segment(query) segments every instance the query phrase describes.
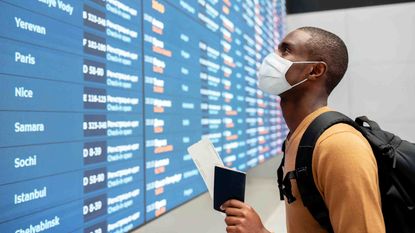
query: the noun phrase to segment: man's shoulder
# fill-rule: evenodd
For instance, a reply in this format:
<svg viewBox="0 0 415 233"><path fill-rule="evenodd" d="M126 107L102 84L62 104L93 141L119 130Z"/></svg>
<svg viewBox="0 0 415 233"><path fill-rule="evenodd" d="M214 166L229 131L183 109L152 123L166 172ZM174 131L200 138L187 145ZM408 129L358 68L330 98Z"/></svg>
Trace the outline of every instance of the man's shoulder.
<svg viewBox="0 0 415 233"><path fill-rule="evenodd" d="M366 138L356 129L352 126L348 124L343 123L339 123L332 126L325 131L320 136L317 141L316 146L328 147L334 144L336 147L351 146L361 146L366 147L370 149L370 146Z"/></svg>
<svg viewBox="0 0 415 233"><path fill-rule="evenodd" d="M357 130L354 127L347 124L340 123L332 126L323 133L319 138L316 143L314 153L313 163L318 162L314 160L321 160L343 162L351 162L351 160L362 161L362 159L372 163L374 162L374 155L371 147L369 143L365 137Z"/></svg>
<svg viewBox="0 0 415 233"><path fill-rule="evenodd" d="M352 126L340 123L333 126L326 130L318 139L313 154L313 164L320 169L329 166L333 166L333 163L346 167L353 166L372 166L376 164L376 161L370 144L362 134Z"/></svg>
<svg viewBox="0 0 415 233"><path fill-rule="evenodd" d="M361 133L352 126L345 124L336 124L325 131L320 137L317 142L313 153L312 164L314 180L317 180L317 185L319 190L323 190L323 187L328 187L323 178L326 177L341 177L345 176L362 177L367 176L368 173L373 174L377 174L377 163L369 142L364 137Z"/></svg>

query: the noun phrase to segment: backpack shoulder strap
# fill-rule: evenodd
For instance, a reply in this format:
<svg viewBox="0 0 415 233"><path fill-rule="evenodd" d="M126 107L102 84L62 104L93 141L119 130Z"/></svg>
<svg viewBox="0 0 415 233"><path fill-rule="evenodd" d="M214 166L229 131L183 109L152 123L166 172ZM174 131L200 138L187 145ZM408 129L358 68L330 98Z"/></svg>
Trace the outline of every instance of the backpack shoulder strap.
<svg viewBox="0 0 415 233"><path fill-rule="evenodd" d="M286 196L289 204L295 201L297 199L292 195L290 179L294 178L293 177L289 178L286 178L290 176L286 176L284 179L284 173L285 153L285 148L286 140L285 140L282 145L282 149L283 155L280 165L277 171L277 179L279 192L280 196L280 200L284 200L284 196ZM292 174L293 172L289 173Z"/></svg>
<svg viewBox="0 0 415 233"><path fill-rule="evenodd" d="M285 139L282 145L282 149L281 149L283 153L282 155L282 159L279 166L277 170L277 180L279 191L280 196L280 200L284 200L283 189L283 183L282 185L283 179L283 172L285 161L285 144L286 142Z"/></svg>
<svg viewBox="0 0 415 233"><path fill-rule="evenodd" d="M331 111L322 114L315 119L307 129L301 139L298 149L296 160L296 170L295 170L298 187L302 200L304 204L313 216L319 223L323 227L330 232L333 232L329 217L329 213L324 201L319 192L314 182L312 170L312 157L316 142L323 132L327 129L336 124L341 123L349 124L355 127L355 122L348 117L338 112Z"/></svg>

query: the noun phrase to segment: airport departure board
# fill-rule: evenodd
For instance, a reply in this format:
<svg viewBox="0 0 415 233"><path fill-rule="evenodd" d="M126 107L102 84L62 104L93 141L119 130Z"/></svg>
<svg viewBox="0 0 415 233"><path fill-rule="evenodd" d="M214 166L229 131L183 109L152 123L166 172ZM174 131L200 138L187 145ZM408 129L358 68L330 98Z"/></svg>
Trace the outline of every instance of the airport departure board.
<svg viewBox="0 0 415 233"><path fill-rule="evenodd" d="M210 137L226 166L245 171L278 154L287 131L277 97L265 94L257 88L257 71L263 58L275 49L284 32L285 0L27 0L0 0L0 233L38 233L42 232L77 233L121 233L137 228L206 191L206 187L187 151L187 147L205 137Z"/></svg>

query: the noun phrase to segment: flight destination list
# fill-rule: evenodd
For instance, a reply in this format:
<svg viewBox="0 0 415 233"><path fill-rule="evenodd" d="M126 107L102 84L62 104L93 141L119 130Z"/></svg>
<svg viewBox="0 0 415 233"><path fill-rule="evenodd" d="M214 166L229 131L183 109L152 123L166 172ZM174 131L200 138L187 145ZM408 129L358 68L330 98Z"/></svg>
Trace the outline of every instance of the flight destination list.
<svg viewBox="0 0 415 233"><path fill-rule="evenodd" d="M214 144L226 166L245 171L278 154L287 131L277 97L265 94L257 88L256 74L263 58L275 49L284 32L285 2L280 0L200 0L196 1L132 0L0 0L0 90L2 94L0 101L0 199L0 232L30 233L41 232L66 232L87 233L128 232L205 192L206 188L186 148L202 138L209 138Z"/></svg>

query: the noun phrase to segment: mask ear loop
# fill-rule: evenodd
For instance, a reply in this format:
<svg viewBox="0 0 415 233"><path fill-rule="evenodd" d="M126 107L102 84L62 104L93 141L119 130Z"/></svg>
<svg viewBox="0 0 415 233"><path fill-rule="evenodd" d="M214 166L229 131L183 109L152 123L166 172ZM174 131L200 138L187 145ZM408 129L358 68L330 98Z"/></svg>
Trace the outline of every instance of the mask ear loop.
<svg viewBox="0 0 415 233"><path fill-rule="evenodd" d="M307 81L308 79L309 78L305 78L305 79L291 86L291 88L293 88Z"/></svg>
<svg viewBox="0 0 415 233"><path fill-rule="evenodd" d="M327 67L327 63L323 61L299 61L297 62L292 62L293 64L298 63L306 64L321 63L325 64L326 68ZM307 81L308 79L309 78L305 78L305 79L291 86L291 88L293 88Z"/></svg>

